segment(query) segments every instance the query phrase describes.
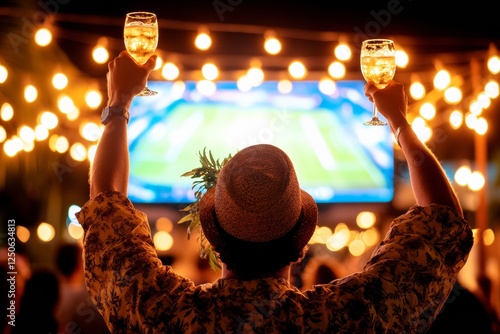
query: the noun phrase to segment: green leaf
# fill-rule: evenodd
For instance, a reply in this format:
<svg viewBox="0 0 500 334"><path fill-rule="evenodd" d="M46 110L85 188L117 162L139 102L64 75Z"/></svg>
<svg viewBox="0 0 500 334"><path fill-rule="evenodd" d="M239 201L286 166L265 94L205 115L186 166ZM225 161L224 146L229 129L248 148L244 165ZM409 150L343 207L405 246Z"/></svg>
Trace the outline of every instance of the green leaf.
<svg viewBox="0 0 500 334"><path fill-rule="evenodd" d="M209 264L212 270L216 271L221 268L218 256L204 236L201 226L199 216L199 201L207 190L216 185L217 179L221 170L228 161L232 158L231 154L220 162L220 159L215 160L210 149L207 156L206 146L202 151L198 152L201 167L195 168L190 171L183 173L180 177L191 177L193 180L191 189L195 191L194 193L196 200L179 211L188 213L178 221L178 224L189 223L187 230L188 241L193 233L198 232L198 241L200 245L200 257L204 259L208 258Z"/></svg>
<svg viewBox="0 0 500 334"><path fill-rule="evenodd" d="M214 271L218 271L216 270L221 269L221 267L218 256L212 248L210 248L209 253L209 264L211 268Z"/></svg>
<svg viewBox="0 0 500 334"><path fill-rule="evenodd" d="M193 215L189 214L185 216L180 219L177 223L180 224L190 222L192 221L192 216Z"/></svg>

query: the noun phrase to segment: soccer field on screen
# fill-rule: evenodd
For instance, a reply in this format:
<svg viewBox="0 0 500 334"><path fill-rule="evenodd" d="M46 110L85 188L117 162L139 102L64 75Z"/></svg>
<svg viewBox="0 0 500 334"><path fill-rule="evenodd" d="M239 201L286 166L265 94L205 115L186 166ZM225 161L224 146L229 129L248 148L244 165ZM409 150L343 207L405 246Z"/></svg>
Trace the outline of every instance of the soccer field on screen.
<svg viewBox="0 0 500 334"><path fill-rule="evenodd" d="M131 118L132 137L129 141L131 166L130 173L131 200L139 202L188 202L193 200L191 186L193 180L180 175L199 166L199 153L205 149L213 154L214 158L221 160L230 154L234 155L239 149L253 144L264 143L275 145L287 152L295 167L301 187L315 197L317 202L386 201L392 199L392 181L388 175L388 171L381 168L379 160L358 139L359 134L346 124L344 117L327 108L317 107L313 110L290 106L284 108L263 104L244 106L211 101L193 103L180 99L163 108L144 113L138 118ZM386 149L388 159L392 159L392 151ZM387 166L390 170L392 160Z"/></svg>

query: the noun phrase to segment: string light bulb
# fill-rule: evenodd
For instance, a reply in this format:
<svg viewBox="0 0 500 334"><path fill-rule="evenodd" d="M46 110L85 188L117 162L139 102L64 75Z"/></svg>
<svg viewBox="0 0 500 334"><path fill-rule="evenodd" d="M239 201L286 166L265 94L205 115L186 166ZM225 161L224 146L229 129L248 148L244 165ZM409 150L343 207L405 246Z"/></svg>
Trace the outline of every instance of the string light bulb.
<svg viewBox="0 0 500 334"><path fill-rule="evenodd" d="M462 96L462 92L459 87L453 86L449 86L451 87L446 88L444 92L444 99L448 104L455 105L461 102L463 95Z"/></svg>
<svg viewBox="0 0 500 334"><path fill-rule="evenodd" d="M450 114L449 118L449 122L452 128L454 129L458 129L463 123L463 118L464 120L463 113L459 110L453 110Z"/></svg>
<svg viewBox="0 0 500 334"><path fill-rule="evenodd" d="M484 187L485 183L485 178L483 174L479 171L475 171L471 173L468 184L466 185L473 191L478 191L482 189Z"/></svg>
<svg viewBox="0 0 500 334"><path fill-rule="evenodd" d="M498 97L500 93L500 88L498 82L494 80L489 80L486 84L484 90L488 97L494 99Z"/></svg>
<svg viewBox="0 0 500 334"><path fill-rule="evenodd" d="M425 104L424 102L420 108L420 115L425 119L430 120L434 119L434 118L436 114L436 109L434 105L429 102L426 102Z"/></svg>
<svg viewBox="0 0 500 334"><path fill-rule="evenodd" d="M278 91L283 94L287 94L291 92L293 88L293 85L291 81L287 79L283 79L278 81Z"/></svg>
<svg viewBox="0 0 500 334"><path fill-rule="evenodd" d="M341 61L346 61L352 58L352 52L350 47L347 43L342 40L335 46L334 50L334 54L337 59Z"/></svg>
<svg viewBox="0 0 500 334"><path fill-rule="evenodd" d="M482 113L483 109L481 105L478 101L477 99L472 99L469 105L469 111L476 116L480 115Z"/></svg>
<svg viewBox="0 0 500 334"><path fill-rule="evenodd" d="M1 143L5 141L7 137L7 133L4 127L0 125L0 143Z"/></svg>
<svg viewBox="0 0 500 334"><path fill-rule="evenodd" d="M267 53L271 55L276 55L280 53L282 49L282 45L280 41L276 36L274 32L275 31L268 31L265 33L264 40L265 38L264 44L264 48Z"/></svg>
<svg viewBox="0 0 500 334"><path fill-rule="evenodd" d="M4 65L0 64L0 84L4 83L7 80L8 76L8 71L6 67Z"/></svg>
<svg viewBox="0 0 500 334"><path fill-rule="evenodd" d="M433 81L434 85L435 88L439 90L443 90L447 87L448 87L451 82L451 78L450 74L447 70L443 69L440 69L436 74Z"/></svg>
<svg viewBox="0 0 500 334"><path fill-rule="evenodd" d="M326 95L332 96L336 91L337 87L335 82L329 78L324 78L319 81L318 87L321 92Z"/></svg>
<svg viewBox="0 0 500 334"><path fill-rule="evenodd" d="M212 63L207 63L203 65L201 70L202 72L203 77L207 80L214 80L218 77L219 73L219 71L216 65Z"/></svg>
<svg viewBox="0 0 500 334"><path fill-rule="evenodd" d="M465 118L465 122L466 126L470 129L474 129L476 125L477 121L477 116L474 114L470 112L466 114Z"/></svg>
<svg viewBox="0 0 500 334"><path fill-rule="evenodd" d="M494 56L489 57L487 63L487 67L490 72L495 75L499 73L500 71L500 58L496 55L492 55Z"/></svg>
<svg viewBox="0 0 500 334"><path fill-rule="evenodd" d="M406 68L409 62L409 57L407 53L402 49L398 47L395 52L395 58L397 67L402 68Z"/></svg>
<svg viewBox="0 0 500 334"><path fill-rule="evenodd" d="M329 65L328 70L328 72L331 77L338 80L344 78L346 73L346 68L344 64L338 61L334 61Z"/></svg>
<svg viewBox="0 0 500 334"><path fill-rule="evenodd" d="M28 126L24 125L18 129L18 136L25 142L33 142L35 139L35 133L33 129Z"/></svg>
<svg viewBox="0 0 500 334"><path fill-rule="evenodd" d="M474 125L474 130L477 134L481 135L485 135L488 129L488 124L487 120L483 117L479 117L476 122L475 127Z"/></svg>
<svg viewBox="0 0 500 334"><path fill-rule="evenodd" d="M54 129L57 125L59 121L57 115L50 111L45 111L40 114L40 121L39 123L47 129L49 130Z"/></svg>
<svg viewBox="0 0 500 334"><path fill-rule="evenodd" d="M477 96L477 100L482 109L487 109L491 105L491 101L490 97L485 93L487 92L480 92Z"/></svg>
<svg viewBox="0 0 500 334"><path fill-rule="evenodd" d="M38 141L42 141L48 138L49 132L47 128L46 128L41 124L37 124L35 127L35 140Z"/></svg>
<svg viewBox="0 0 500 334"><path fill-rule="evenodd" d="M87 158L87 150L85 146L81 143L77 142L72 145L71 146L69 150L71 158L76 161L80 161L78 162L85 161Z"/></svg>
<svg viewBox="0 0 500 334"><path fill-rule="evenodd" d="M465 186L469 181L472 172L469 166L467 165L462 165L456 170L454 175L454 179L457 184L461 186Z"/></svg>
<svg viewBox="0 0 500 334"><path fill-rule="evenodd" d="M494 75L498 74L500 71L500 57L498 56L498 52L496 47L495 44L491 43L489 47L489 56L487 62L487 67L490 72Z"/></svg>
<svg viewBox="0 0 500 334"><path fill-rule="evenodd" d="M100 37L96 45L93 49L92 52L92 56L94 61L99 64L103 64L107 62L109 58L109 53L107 49L108 42L107 38L104 37Z"/></svg>
<svg viewBox="0 0 500 334"><path fill-rule="evenodd" d="M297 60L298 61L294 61L289 65L288 69L289 73L293 78L298 79L302 79L306 76L307 72L307 70L305 66L302 62Z"/></svg>
<svg viewBox="0 0 500 334"><path fill-rule="evenodd" d="M246 75L252 86L255 87L259 86L264 80L265 76L263 71L260 66L261 66L260 61L253 61L250 68L247 71Z"/></svg>
<svg viewBox="0 0 500 334"><path fill-rule="evenodd" d="M161 55L157 55L156 61L155 64L154 70L157 70L163 67L163 59Z"/></svg>
<svg viewBox="0 0 500 334"><path fill-rule="evenodd" d="M102 95L99 91L94 89L95 90L90 90L86 93L85 98L86 103L89 108L94 110L98 108L101 105L102 101Z"/></svg>
<svg viewBox="0 0 500 334"><path fill-rule="evenodd" d="M36 44L42 47L47 47L45 46L51 45L50 44L52 40L52 32L47 28L43 27L38 29L35 33L34 39Z"/></svg>
<svg viewBox="0 0 500 334"><path fill-rule="evenodd" d="M203 95L205 96L209 96L213 95L216 91L216 85L213 81L209 80L201 80L197 82L196 87L199 92Z"/></svg>
<svg viewBox="0 0 500 334"><path fill-rule="evenodd" d="M55 236L56 232L54 226L48 223L44 222L41 222L37 228L37 235L40 240L44 242L48 242L52 240Z"/></svg>
<svg viewBox="0 0 500 334"><path fill-rule="evenodd" d="M211 46L212 42L208 29L206 26L201 26L195 39L194 45L200 50L204 51L208 50Z"/></svg>
<svg viewBox="0 0 500 334"><path fill-rule="evenodd" d="M38 95L38 91L36 87L32 85L28 85L25 87L24 94L25 100L29 103L31 103L35 101L37 99Z"/></svg>
<svg viewBox="0 0 500 334"><path fill-rule="evenodd" d="M1 107L0 110L0 118L4 121L9 121L13 118L14 114L14 110L12 106L12 105L7 102L4 102Z"/></svg>
<svg viewBox="0 0 500 334"><path fill-rule="evenodd" d="M58 72L53 76L52 81L53 87L59 90L65 89L64 88L67 86L68 82L68 78L64 73Z"/></svg>
<svg viewBox="0 0 500 334"><path fill-rule="evenodd" d="M252 86L252 84L246 74L245 75L241 75L237 80L237 86L239 90L243 92L247 92L251 90Z"/></svg>
<svg viewBox="0 0 500 334"><path fill-rule="evenodd" d="M411 97L416 100L420 100L425 96L426 92L426 90L424 86L421 82L417 74L412 74L411 77L411 84L409 90Z"/></svg>
<svg viewBox="0 0 500 334"><path fill-rule="evenodd" d="M66 95L60 95L58 98L57 102L58 108L62 113L67 114L71 112L75 107L75 106L74 102L70 96Z"/></svg>
<svg viewBox="0 0 500 334"><path fill-rule="evenodd" d="M180 71L178 67L172 62L168 62L163 65L161 73L163 77L167 80L172 81L177 79L180 73Z"/></svg>

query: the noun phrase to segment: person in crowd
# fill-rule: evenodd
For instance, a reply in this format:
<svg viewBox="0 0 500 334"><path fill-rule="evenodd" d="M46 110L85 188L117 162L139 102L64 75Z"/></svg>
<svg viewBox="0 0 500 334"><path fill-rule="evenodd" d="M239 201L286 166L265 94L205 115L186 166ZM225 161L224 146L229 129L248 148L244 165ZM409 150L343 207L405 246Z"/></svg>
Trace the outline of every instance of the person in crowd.
<svg viewBox="0 0 500 334"><path fill-rule="evenodd" d="M125 51L108 64L108 107L103 110L102 120L105 125L90 172L90 199L76 216L85 230L84 251L86 284L91 297L113 333L418 333L427 330L445 303L467 258L473 243L472 230L464 218L460 203L436 157L417 137L406 119L407 101L403 84L393 81L383 90L370 83L365 84L365 93L375 104L388 121L406 157L416 203L404 214L394 219L388 232L362 270L334 281L302 292L289 283L290 267L303 257L317 224L318 208L312 197L300 187L292 162L284 151L269 143L255 144L240 150L224 164L214 185L208 188L197 204L199 217L203 233L222 263L222 277L212 283L197 285L191 280L175 273L171 267L162 264L155 250L146 214L137 210L127 197L129 164L127 137L128 112L134 97L145 85L149 74L155 66L156 56L152 56L144 65L138 66Z"/></svg>
<svg viewBox="0 0 500 334"><path fill-rule="evenodd" d="M490 310L474 293L466 288L456 281L452 291L447 300L427 334L456 333L495 334L500 333L498 326L498 320L495 316L494 311Z"/></svg>
<svg viewBox="0 0 500 334"><path fill-rule="evenodd" d="M19 306L25 289L26 281L31 277L31 260L29 257L23 244L16 239L16 245L14 253L8 250L7 244L0 246L0 265L2 276L5 275L5 280L2 279L2 287L0 291L6 291L3 297L7 307L3 309L7 312L0 325L1 333L6 334L10 334L13 326L8 322L14 318L19 311ZM15 265L15 270L12 270L11 265ZM16 261L12 262L14 260L13 253ZM15 271L15 275L11 273ZM4 285L6 289L2 289Z"/></svg>
<svg viewBox="0 0 500 334"><path fill-rule="evenodd" d="M84 282L84 274L82 248L78 243L63 243L58 246L55 256L55 262L60 281L60 300L55 314L59 324L59 333L101 334L110 333L104 321L92 302L87 292Z"/></svg>
<svg viewBox="0 0 500 334"><path fill-rule="evenodd" d="M300 290L304 291L310 289L315 285L328 283L334 280L341 278L345 276L343 268L341 263L331 256L327 255L311 255L304 264L300 277Z"/></svg>
<svg viewBox="0 0 500 334"><path fill-rule="evenodd" d="M58 323L55 314L59 299L59 281L57 275L53 270L43 267L32 269L32 274L26 282L25 288L21 298L20 307L15 319L15 325L11 327L11 334L17 334L35 333L46 334L51 334L58 333Z"/></svg>

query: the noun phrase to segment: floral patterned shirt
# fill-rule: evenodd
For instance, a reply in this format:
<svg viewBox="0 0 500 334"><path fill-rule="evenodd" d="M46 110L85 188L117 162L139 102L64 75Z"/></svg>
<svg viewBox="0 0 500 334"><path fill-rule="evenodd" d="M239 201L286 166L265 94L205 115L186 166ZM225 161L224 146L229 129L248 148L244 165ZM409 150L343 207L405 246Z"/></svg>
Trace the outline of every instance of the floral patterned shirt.
<svg viewBox="0 0 500 334"><path fill-rule="evenodd" d="M170 266L163 265L157 255L152 241L150 228L145 214L135 209L127 197L117 192L107 191L87 202L77 216L85 231L84 244L86 284L91 297L113 333L355 333L423 333L439 312L452 289L458 273L465 263L473 242L472 233L468 223L448 207L434 204L426 207L414 206L405 214L395 219L385 238L378 246L362 271L302 292L284 279L270 278L245 281L221 278L212 283L196 285L190 279L177 275Z"/></svg>

